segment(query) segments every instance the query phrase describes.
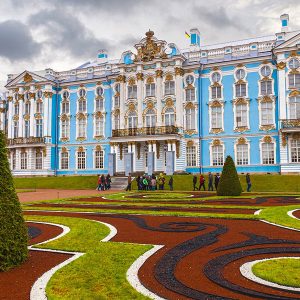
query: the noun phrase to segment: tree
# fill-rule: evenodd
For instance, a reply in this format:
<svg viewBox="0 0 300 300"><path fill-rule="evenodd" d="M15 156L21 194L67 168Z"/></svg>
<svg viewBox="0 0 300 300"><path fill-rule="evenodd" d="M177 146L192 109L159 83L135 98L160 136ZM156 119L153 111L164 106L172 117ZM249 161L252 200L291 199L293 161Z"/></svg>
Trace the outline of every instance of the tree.
<svg viewBox="0 0 300 300"><path fill-rule="evenodd" d="M18 265L24 262L28 255L28 250L27 246L28 238L27 228L25 224L19 200L15 190L12 175L9 166L6 145L6 138L3 132L0 129L0 208L0 271L4 271L10 268Z"/></svg>
<svg viewBox="0 0 300 300"><path fill-rule="evenodd" d="M223 167L222 173L218 187L217 191L217 195L224 196L238 196L242 193L242 188L239 179L234 162L231 156L227 156L226 159L225 163Z"/></svg>

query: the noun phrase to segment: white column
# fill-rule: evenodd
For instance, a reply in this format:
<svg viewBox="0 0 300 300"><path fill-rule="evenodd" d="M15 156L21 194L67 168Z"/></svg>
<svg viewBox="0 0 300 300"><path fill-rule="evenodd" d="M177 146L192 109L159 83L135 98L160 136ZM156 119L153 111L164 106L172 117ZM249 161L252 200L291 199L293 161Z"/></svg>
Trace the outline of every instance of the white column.
<svg viewBox="0 0 300 300"><path fill-rule="evenodd" d="M19 124L18 133L18 137L23 137L23 122L24 124L23 113L24 101L20 99L19 102Z"/></svg>
<svg viewBox="0 0 300 300"><path fill-rule="evenodd" d="M20 148L16 148L16 170L20 170L21 166L20 160L21 150Z"/></svg>
<svg viewBox="0 0 300 300"><path fill-rule="evenodd" d="M30 101L30 137L33 137L34 135L34 125L35 127L34 120L35 122L34 115L35 103L34 98L31 98Z"/></svg>
<svg viewBox="0 0 300 300"><path fill-rule="evenodd" d="M8 103L8 138L13 138L12 126L13 122L12 123L13 113L13 103L11 99Z"/></svg>
<svg viewBox="0 0 300 300"><path fill-rule="evenodd" d="M136 145L137 144L133 143L131 145L131 151L133 154L133 171L137 170L136 169Z"/></svg>
<svg viewBox="0 0 300 300"><path fill-rule="evenodd" d="M163 97L162 96L162 70L157 70L156 73L156 89L157 107L157 126L163 126L162 121L162 102L161 102Z"/></svg>
<svg viewBox="0 0 300 300"><path fill-rule="evenodd" d="M183 127L183 109L182 105L183 101L182 93L183 93L182 83L183 69L176 67L175 70L175 76L176 94L176 126L179 127Z"/></svg>
<svg viewBox="0 0 300 300"><path fill-rule="evenodd" d="M46 95L45 96L43 103L43 136L48 136L48 131L49 113L49 92L45 92Z"/></svg>
<svg viewBox="0 0 300 300"><path fill-rule="evenodd" d="M120 81L119 79L120 85L120 129L125 129L125 118L124 120L125 112L126 90L125 77L124 75L120 75Z"/></svg>
<svg viewBox="0 0 300 300"><path fill-rule="evenodd" d="M287 110L286 108L287 104L286 97L286 79L285 68L283 69L278 69L278 92L279 110L279 120L282 119L286 119L288 118L287 114Z"/></svg>
<svg viewBox="0 0 300 300"><path fill-rule="evenodd" d="M143 126L142 112L143 94L143 75L142 73L138 73L137 76L137 91L138 109L138 128L142 128Z"/></svg>

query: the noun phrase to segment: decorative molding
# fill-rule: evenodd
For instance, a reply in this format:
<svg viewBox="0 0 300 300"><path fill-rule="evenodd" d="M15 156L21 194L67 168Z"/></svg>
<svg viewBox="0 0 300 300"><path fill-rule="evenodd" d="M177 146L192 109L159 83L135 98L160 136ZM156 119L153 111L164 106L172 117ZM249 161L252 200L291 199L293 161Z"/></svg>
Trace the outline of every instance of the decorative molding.
<svg viewBox="0 0 300 300"><path fill-rule="evenodd" d="M215 101L210 101L209 104L209 106L214 107L222 107L222 103L219 101L217 100L213 100Z"/></svg>
<svg viewBox="0 0 300 300"><path fill-rule="evenodd" d="M179 76L183 76L184 74L184 70L183 69L179 67L175 67L175 75Z"/></svg>
<svg viewBox="0 0 300 300"><path fill-rule="evenodd" d="M17 114L13 116L13 120L16 121L20 120L19 119L19 115Z"/></svg>
<svg viewBox="0 0 300 300"><path fill-rule="evenodd" d="M86 117L84 113L77 113L76 117L78 120L85 119L86 119Z"/></svg>
<svg viewBox="0 0 300 300"><path fill-rule="evenodd" d="M128 84L130 86L137 84L136 83L135 79L131 77L130 79L129 77Z"/></svg>
<svg viewBox="0 0 300 300"><path fill-rule="evenodd" d="M279 62L276 66L278 70L284 70L286 66L286 63L284 62Z"/></svg>
<svg viewBox="0 0 300 300"><path fill-rule="evenodd" d="M44 93L44 97L49 98L51 98L53 94L52 92L46 91Z"/></svg>
<svg viewBox="0 0 300 300"><path fill-rule="evenodd" d="M240 63L238 65L237 63L237 68L241 68L244 67L244 64Z"/></svg>
<svg viewBox="0 0 300 300"><path fill-rule="evenodd" d="M169 97L166 101L165 106L169 108L173 107L174 105L174 101L170 98Z"/></svg>
<svg viewBox="0 0 300 300"><path fill-rule="evenodd" d="M153 101L148 101L146 105L147 107L147 109L153 109L154 108L154 104Z"/></svg>
<svg viewBox="0 0 300 300"><path fill-rule="evenodd" d="M157 78L162 78L163 76L163 71L161 70L157 70L155 71L156 77Z"/></svg>
<svg viewBox="0 0 300 300"><path fill-rule="evenodd" d="M125 83L126 81L126 76L124 75L120 75L116 78L116 82Z"/></svg>
<svg viewBox="0 0 300 300"><path fill-rule="evenodd" d="M243 145L247 143L246 139L244 137L240 137L237 142L238 145Z"/></svg>
<svg viewBox="0 0 300 300"><path fill-rule="evenodd" d="M26 83L32 82L33 81L33 77L28 73L26 73L23 78L23 81Z"/></svg>
<svg viewBox="0 0 300 300"><path fill-rule="evenodd" d="M184 133L191 136L191 135L196 134L197 131L195 130L185 130Z"/></svg>
<svg viewBox="0 0 300 300"><path fill-rule="evenodd" d="M214 134L218 134L224 131L222 128L214 128L210 130L210 133Z"/></svg>
<svg viewBox="0 0 300 300"><path fill-rule="evenodd" d="M41 113L35 113L34 117L37 121L37 119L42 119L42 117L43 117Z"/></svg>
<svg viewBox="0 0 300 300"><path fill-rule="evenodd" d="M118 143L120 154L120 160L124 159L123 158L123 144L122 143Z"/></svg>
<svg viewBox="0 0 300 300"><path fill-rule="evenodd" d="M168 81L172 81L173 79L173 75L172 74L168 74L165 76L165 80Z"/></svg>
<svg viewBox="0 0 300 300"><path fill-rule="evenodd" d="M60 116L60 120L63 121L69 120L69 116L67 114L63 114Z"/></svg>
<svg viewBox="0 0 300 300"><path fill-rule="evenodd" d="M294 90L290 92L289 97L295 97L300 95L300 91L296 90Z"/></svg>
<svg viewBox="0 0 300 300"><path fill-rule="evenodd" d="M180 141L176 141L175 143L176 149L176 158L179 159L180 157Z"/></svg>
<svg viewBox="0 0 300 300"><path fill-rule="evenodd" d="M261 125L259 129L265 131L269 131L275 129L275 125L273 124L269 124L271 125Z"/></svg>
<svg viewBox="0 0 300 300"><path fill-rule="evenodd" d="M76 140L79 141L85 141L86 139L86 137L77 137Z"/></svg>
<svg viewBox="0 0 300 300"><path fill-rule="evenodd" d="M263 138L263 142L266 143L271 143L272 141L272 140L271 136L264 136Z"/></svg>
<svg viewBox="0 0 300 300"><path fill-rule="evenodd" d="M286 147L287 143L287 134L286 133L282 133L282 146L285 147Z"/></svg>
<svg viewBox="0 0 300 300"><path fill-rule="evenodd" d="M185 109L191 109L195 108L195 107L194 103L191 102L187 102L185 106Z"/></svg>
<svg viewBox="0 0 300 300"><path fill-rule="evenodd" d="M62 153L67 153L68 151L66 147L62 147L61 150Z"/></svg>
<svg viewBox="0 0 300 300"><path fill-rule="evenodd" d="M7 98L8 102L10 102L14 99L13 98L12 96L8 96Z"/></svg>
<svg viewBox="0 0 300 300"><path fill-rule="evenodd" d="M188 142L187 140L187 147L193 147L194 145L194 141L193 140L189 140Z"/></svg>
<svg viewBox="0 0 300 300"><path fill-rule="evenodd" d="M241 132L239 133L244 132L250 129L246 126L239 126L241 127L237 127L233 130L236 132Z"/></svg>
<svg viewBox="0 0 300 300"><path fill-rule="evenodd" d="M18 94L18 98L19 102L20 100L24 100L24 94Z"/></svg>
<svg viewBox="0 0 300 300"><path fill-rule="evenodd" d="M237 98L233 100L233 104L236 105L244 104L248 104L249 100L244 98Z"/></svg>
<svg viewBox="0 0 300 300"><path fill-rule="evenodd" d="M25 121L31 120L30 119L30 115L29 114L25 114L23 117Z"/></svg>
<svg viewBox="0 0 300 300"><path fill-rule="evenodd" d="M146 82L147 84L151 84L154 83L154 80L152 76L151 76L147 78Z"/></svg>
<svg viewBox="0 0 300 300"><path fill-rule="evenodd" d="M221 144L221 143L220 139L214 139L212 142L212 146L220 146Z"/></svg>
<svg viewBox="0 0 300 300"><path fill-rule="evenodd" d="M137 73L136 76L137 82L139 80L143 81L144 79L144 74L142 73Z"/></svg>
<svg viewBox="0 0 300 300"><path fill-rule="evenodd" d="M128 106L128 110L131 111L135 111L135 104L134 103L130 103Z"/></svg>
<svg viewBox="0 0 300 300"><path fill-rule="evenodd" d="M290 57L294 57L298 56L297 51L298 50L292 50L290 53Z"/></svg>
<svg viewBox="0 0 300 300"><path fill-rule="evenodd" d="M47 155L47 149L45 148L43 148L42 153L43 151L43 156L46 157Z"/></svg>
<svg viewBox="0 0 300 300"><path fill-rule="evenodd" d="M84 150L83 146L79 146L77 149L77 152L84 152Z"/></svg>
<svg viewBox="0 0 300 300"><path fill-rule="evenodd" d="M69 138L68 137L64 137L60 139L62 143L63 142L68 142L69 140Z"/></svg>
<svg viewBox="0 0 300 300"><path fill-rule="evenodd" d="M102 151L102 149L101 145L97 145L95 148L95 151Z"/></svg>

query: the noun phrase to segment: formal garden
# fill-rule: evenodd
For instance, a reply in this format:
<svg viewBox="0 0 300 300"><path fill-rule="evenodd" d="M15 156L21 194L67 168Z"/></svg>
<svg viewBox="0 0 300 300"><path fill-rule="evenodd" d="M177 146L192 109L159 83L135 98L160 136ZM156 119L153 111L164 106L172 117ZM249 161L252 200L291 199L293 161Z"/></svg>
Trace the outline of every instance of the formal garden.
<svg viewBox="0 0 300 300"><path fill-rule="evenodd" d="M0 183L0 238L0 299L196 299L300 299L300 197L298 176L261 175L251 176L253 188L251 192L245 192L245 175L238 176L231 162L226 163L222 174L229 174L221 178L218 192L192 191L192 175L174 175L174 191L137 191L135 185L132 192L121 191L102 194L95 191L96 196L34 201L20 204L14 188L32 190L53 185L57 189L59 180L64 181L63 188L74 187L71 181L77 181L77 188L95 188L95 177L74 177L29 179L12 179L7 163L5 146L0 138L0 170L2 179Z"/></svg>

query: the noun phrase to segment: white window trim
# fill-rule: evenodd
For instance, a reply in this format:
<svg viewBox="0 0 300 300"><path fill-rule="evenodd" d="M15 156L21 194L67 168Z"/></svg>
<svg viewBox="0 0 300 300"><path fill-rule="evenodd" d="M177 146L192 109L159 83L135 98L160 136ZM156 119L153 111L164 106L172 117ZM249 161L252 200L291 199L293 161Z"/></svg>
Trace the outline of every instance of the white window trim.
<svg viewBox="0 0 300 300"><path fill-rule="evenodd" d="M265 143L264 138L260 139L259 143L260 159L260 164L266 166L271 166L276 165L277 161L276 157L277 145L276 141L272 136L271 138L271 143L273 143L274 147L274 164L263 164L262 149L262 144ZM290 155L289 157L291 157Z"/></svg>
<svg viewBox="0 0 300 300"><path fill-rule="evenodd" d="M86 124L85 125L85 132L84 136L79 136L79 121L80 121L77 117L76 120L76 138L87 138L87 128L88 122L87 124L87 119L85 116L85 120L84 118ZM71 128L70 129L71 131Z"/></svg>
<svg viewBox="0 0 300 300"><path fill-rule="evenodd" d="M80 152L76 151L76 170L87 170L87 151L85 148L84 151L81 152L85 152L85 168L81 169L78 168L78 153Z"/></svg>
<svg viewBox="0 0 300 300"><path fill-rule="evenodd" d="M70 170L70 152L68 149L66 153L68 153L68 167L67 169L63 169L61 168L62 164L62 155L63 153L60 149L60 157L59 155L60 159L59 164L59 169L64 171L69 170ZM76 152L77 154L77 151ZM77 163L77 160L76 161Z"/></svg>
<svg viewBox="0 0 300 300"><path fill-rule="evenodd" d="M291 151L291 147L292 149L291 144L292 140L295 140L293 139L294 138L288 140L289 151L288 149L289 155L289 159L288 163L293 164L300 165L300 162L292 162L291 159L292 158Z"/></svg>
<svg viewBox="0 0 300 300"><path fill-rule="evenodd" d="M218 168L222 168L224 166L222 165L217 165L219 166L213 165L213 161L212 148L214 146L213 143L213 139L210 143L209 147L210 153L210 167ZM226 160L225 155L226 151L224 142L220 140L220 146L223 146L223 165L225 162L225 158Z"/></svg>
<svg viewBox="0 0 300 300"><path fill-rule="evenodd" d="M198 147L199 145L195 143L194 142L193 146L187 146L186 144L185 160L186 169L187 168L194 168L199 166L199 147ZM195 148L196 164L193 166L187 166L187 148L189 147L195 147Z"/></svg>
<svg viewBox="0 0 300 300"><path fill-rule="evenodd" d="M217 71L212 71L210 75L209 76L210 81L209 92L209 101L213 101L217 100L222 101L224 100L224 87L222 83L223 75L221 71L219 70L215 70ZM212 98L212 88L214 84L212 77L212 75L215 73L219 73L220 75L220 79L217 83L220 85L221 91L221 98Z"/></svg>
<svg viewBox="0 0 300 300"><path fill-rule="evenodd" d="M100 170L105 169L105 152L103 148L100 150L93 149L93 168L96 169L96 151L102 151L103 153L103 168L97 168L97 170Z"/></svg>
<svg viewBox="0 0 300 300"><path fill-rule="evenodd" d="M288 119L292 119L291 116L290 111L291 113L291 107L290 107L291 105L290 100L291 98L300 97L300 95L296 96L288 96L287 99L287 111Z"/></svg>
<svg viewBox="0 0 300 300"><path fill-rule="evenodd" d="M93 136L96 137L96 120L97 116L95 115L93 119ZM103 120L103 126L104 124L103 129L103 137L105 137L105 133L106 125L105 127L106 121L105 123L106 119L106 115L104 114L102 114Z"/></svg>
<svg viewBox="0 0 300 300"><path fill-rule="evenodd" d="M223 130L224 132L224 102L216 100L211 101L213 102L214 101L218 101L221 105L221 112L222 116L221 123L222 127L220 128L222 132ZM213 129L212 126L212 107L213 106L209 105L209 132L211 133Z"/></svg>
<svg viewBox="0 0 300 300"><path fill-rule="evenodd" d="M259 127L263 126L267 126L271 125L275 127L275 102L273 99L272 103L272 107L273 123L271 124L267 124L263 125L262 122L262 111L261 109L262 101L259 101L258 105L259 117Z"/></svg>
<svg viewBox="0 0 300 300"><path fill-rule="evenodd" d="M62 131L63 133L62 126L63 121L60 119L60 139L65 138L71 139L70 138L70 129L71 131L70 124L70 119L65 120L68 122L69 128L69 136L65 137L62 136Z"/></svg>
<svg viewBox="0 0 300 300"><path fill-rule="evenodd" d="M251 163L250 159L250 155L251 149L249 140L246 139L246 143L243 145L247 145L248 147L248 164L237 164L237 151L238 141L235 142L234 147L235 163L235 165L241 167L245 166L249 166Z"/></svg>
<svg viewBox="0 0 300 300"><path fill-rule="evenodd" d="M244 126L237 127L237 123L236 119L237 115L236 109L238 104L234 103L233 102L233 107L234 123L233 130L236 130L237 128L244 127ZM247 126L246 124L247 129L250 129L250 122L249 118L250 106L250 102L249 100L245 100L247 101Z"/></svg>

